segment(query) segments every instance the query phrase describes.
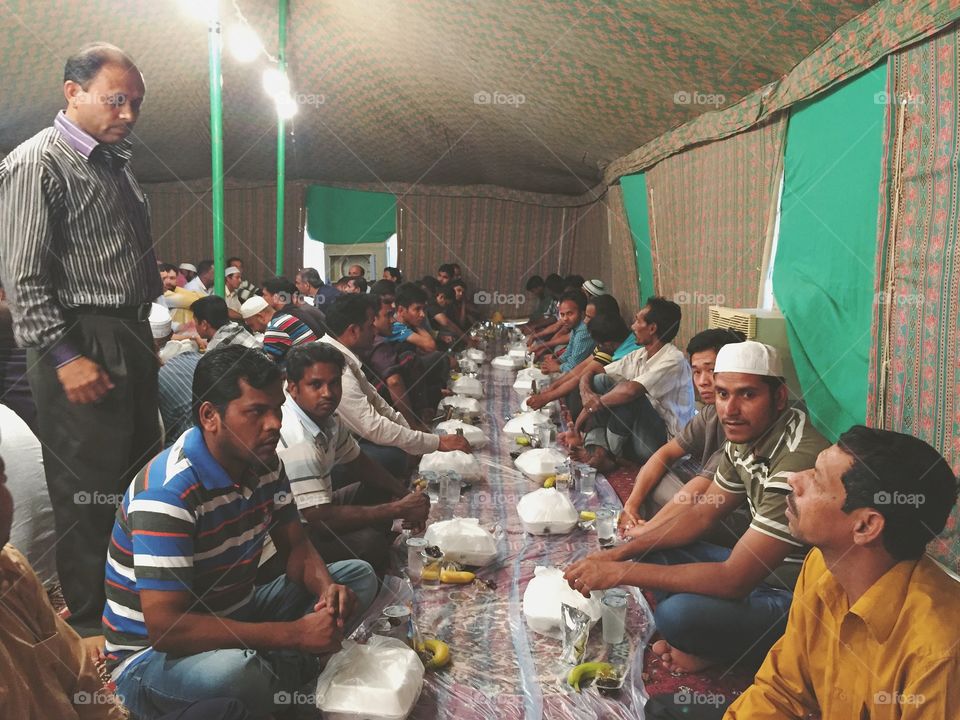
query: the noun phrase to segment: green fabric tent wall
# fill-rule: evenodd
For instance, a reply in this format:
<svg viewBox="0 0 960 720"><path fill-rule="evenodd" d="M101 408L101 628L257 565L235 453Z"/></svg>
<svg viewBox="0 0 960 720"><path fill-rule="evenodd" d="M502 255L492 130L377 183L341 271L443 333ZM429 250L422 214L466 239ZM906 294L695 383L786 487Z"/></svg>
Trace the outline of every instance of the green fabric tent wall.
<svg viewBox="0 0 960 720"><path fill-rule="evenodd" d="M655 294L653 265L649 225L647 189L645 175L641 173L622 177L620 181L623 192L624 204L631 233L634 243L639 289L639 303L644 303L647 297Z"/></svg>
<svg viewBox="0 0 960 720"><path fill-rule="evenodd" d="M396 198L393 194L361 191L318 185L308 187L306 201L308 234L313 239L327 244L346 245L383 242L396 232Z"/></svg>
<svg viewBox="0 0 960 720"><path fill-rule="evenodd" d="M773 281L775 298L786 319L790 348L804 397L815 425L832 441L851 425L865 422L874 287L877 225L886 89L886 67L884 63L812 101L797 106L792 112L787 132L779 239L775 259Z"/></svg>

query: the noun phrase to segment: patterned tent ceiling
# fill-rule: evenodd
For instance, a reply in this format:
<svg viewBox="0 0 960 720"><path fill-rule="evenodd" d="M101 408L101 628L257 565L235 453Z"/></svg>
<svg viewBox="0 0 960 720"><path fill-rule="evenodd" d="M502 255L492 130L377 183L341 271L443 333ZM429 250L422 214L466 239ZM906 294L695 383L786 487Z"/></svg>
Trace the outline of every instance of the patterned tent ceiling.
<svg viewBox="0 0 960 720"><path fill-rule="evenodd" d="M511 189L578 195L599 183L606 164L704 112L726 106L787 72L838 27L874 3L866 0L582 0L290 0L288 48L289 74L300 110L290 125L287 166L288 178L354 184L396 182L435 185L493 185ZM115 43L134 55L147 80L147 101L136 132L136 171L144 181L190 180L210 176L206 32L202 23L185 16L176 0L4 0L0 2L0 155L48 124L62 104L60 83L63 59L79 45L97 38ZM272 105L261 88L260 75L268 60L242 66L225 53L223 66L225 163L229 178L274 181L276 134ZM241 11L275 55L277 14L274 0L222 0L225 26Z"/></svg>

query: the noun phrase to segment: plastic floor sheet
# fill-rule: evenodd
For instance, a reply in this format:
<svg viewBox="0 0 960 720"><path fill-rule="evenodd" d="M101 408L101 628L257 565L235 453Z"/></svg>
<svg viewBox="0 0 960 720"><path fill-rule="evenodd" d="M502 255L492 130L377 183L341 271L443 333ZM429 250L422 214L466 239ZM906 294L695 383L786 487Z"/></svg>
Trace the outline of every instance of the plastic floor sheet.
<svg viewBox="0 0 960 720"><path fill-rule="evenodd" d="M534 536L524 533L515 508L521 496L539 487L515 469L509 452L519 447L500 432L506 417L518 409L522 399L512 388L514 373L484 367L480 375L485 391L483 428L492 442L477 454L486 477L463 492L460 503L453 508L433 505L430 521L461 517L475 517L498 537L500 558L478 572L479 577L497 583L494 591L477 582L467 585L416 586L413 602L420 632L449 643L452 663L444 669L427 673L423 691L411 717L420 720L447 718L534 719L643 718L643 705L647 698L641 678L643 651L653 631L652 611L642 595L633 587L627 620L628 642L616 647L617 658L608 658L611 648L602 642L600 622L592 629L584 661L609 660L627 666L625 683L617 698L603 698L591 684L578 694L565 683L569 667L560 661L561 641L536 634L527 628L522 611L522 595L537 565L564 567L598 548L596 532L577 528L568 535ZM575 493L572 499L579 510L596 509L604 505L622 507L616 494L603 476L597 475L597 494L588 498Z"/></svg>

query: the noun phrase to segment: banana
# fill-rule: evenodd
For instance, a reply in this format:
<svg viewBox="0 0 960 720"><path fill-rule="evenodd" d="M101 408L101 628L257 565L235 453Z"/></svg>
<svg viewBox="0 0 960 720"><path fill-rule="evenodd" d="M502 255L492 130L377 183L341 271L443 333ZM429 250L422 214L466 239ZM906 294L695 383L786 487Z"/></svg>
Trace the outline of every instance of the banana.
<svg viewBox="0 0 960 720"><path fill-rule="evenodd" d="M529 439L525 436L521 435L516 437L516 444L523 446L528 446L531 444Z"/></svg>
<svg viewBox="0 0 960 720"><path fill-rule="evenodd" d="M546 488L551 488L555 487L556 481L556 475L550 475L544 480L543 487Z"/></svg>
<svg viewBox="0 0 960 720"><path fill-rule="evenodd" d="M596 519L596 513L592 511L581 511L579 516L581 521L592 521Z"/></svg>
<svg viewBox="0 0 960 720"><path fill-rule="evenodd" d="M439 580L440 576L440 572L435 569L424 569L421 574L421 578L422 580L430 582Z"/></svg>
<svg viewBox="0 0 960 720"><path fill-rule="evenodd" d="M442 569L439 574L440 583L455 584L467 584L473 581L476 577L475 573L464 571L457 571Z"/></svg>
<svg viewBox="0 0 960 720"><path fill-rule="evenodd" d="M426 639L417 645L416 649L424 663L425 669L429 670L433 670L441 668L448 664L450 658L449 653L449 646L445 643L436 639Z"/></svg>
<svg viewBox="0 0 960 720"><path fill-rule="evenodd" d="M610 663L602 662L587 662L576 666L569 671L567 681L579 694L581 682L592 680L596 677L616 677L616 670Z"/></svg>

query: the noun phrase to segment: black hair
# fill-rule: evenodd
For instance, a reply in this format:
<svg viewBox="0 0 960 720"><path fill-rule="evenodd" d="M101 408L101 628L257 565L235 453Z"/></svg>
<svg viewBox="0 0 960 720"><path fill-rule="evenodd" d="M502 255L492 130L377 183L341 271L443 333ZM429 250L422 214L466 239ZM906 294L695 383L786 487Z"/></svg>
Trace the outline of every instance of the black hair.
<svg viewBox="0 0 960 720"><path fill-rule="evenodd" d="M324 343L308 343L292 348L286 356L286 374L289 381L296 383L301 381L307 369L318 363L323 363L335 365L341 374L345 367L345 358L342 352L331 345Z"/></svg>
<svg viewBox="0 0 960 720"><path fill-rule="evenodd" d="M348 282L352 282L359 290L360 294L366 293L368 289L368 285L367 281L364 277L360 276L353 276L348 278Z"/></svg>
<svg viewBox="0 0 960 720"><path fill-rule="evenodd" d="M117 64L129 69L137 67L129 55L117 46L105 42L99 41L84 45L68 58L65 64L63 78L64 82L71 81L76 83L86 90L89 84L106 65Z"/></svg>
<svg viewBox="0 0 960 720"><path fill-rule="evenodd" d="M370 290L370 293L381 297L389 297L392 302L395 298L397 289L394 281L381 279L373 283Z"/></svg>
<svg viewBox="0 0 960 720"><path fill-rule="evenodd" d="M545 285L548 291L555 296L559 296L564 290L564 280L557 273L553 273L548 275L545 281Z"/></svg>
<svg viewBox="0 0 960 720"><path fill-rule="evenodd" d="M379 300L374 304L374 299L366 295L358 294L342 294L335 299L326 312L326 325L331 334L335 337L339 337L352 325L362 326L367 321L367 312L371 311L376 314L379 308Z"/></svg>
<svg viewBox="0 0 960 720"><path fill-rule="evenodd" d="M282 379L282 369L268 357L263 351L238 345L228 345L203 354L196 366L192 384L192 415L195 424L199 426L199 410L202 402L211 402L221 416L225 414L228 404L242 395L240 379L256 389L264 389L269 385Z"/></svg>
<svg viewBox="0 0 960 720"><path fill-rule="evenodd" d="M588 332L595 343L599 344L613 341L622 342L628 335L630 331L626 323L618 313L598 313L587 325Z"/></svg>
<svg viewBox="0 0 960 720"><path fill-rule="evenodd" d="M443 263L445 264L440 265L437 271L437 273L443 272L447 274L452 278L454 274L454 269L452 264L448 263Z"/></svg>
<svg viewBox="0 0 960 720"><path fill-rule="evenodd" d="M440 284L438 280L434 277L429 275L423 277L420 282L420 283L428 293L432 293L435 294L436 289Z"/></svg>
<svg viewBox="0 0 960 720"><path fill-rule="evenodd" d="M222 297L215 295L211 295L199 299L191 304L190 309L194 315L196 321L207 321L214 329L218 329L229 322L228 309L225 301Z"/></svg>
<svg viewBox="0 0 960 720"><path fill-rule="evenodd" d="M318 272L315 268L310 267L301 269L298 273L302 281L305 282L314 288L318 288L322 286L323 282Z"/></svg>
<svg viewBox="0 0 960 720"><path fill-rule="evenodd" d="M395 303L398 307L408 307L415 303L426 304L429 300L429 296L421 287L414 283L408 282L400 285L396 288Z"/></svg>
<svg viewBox="0 0 960 720"><path fill-rule="evenodd" d="M398 284L402 282L402 275L400 271L397 267L389 266L384 268L384 272L388 273L390 275L394 282Z"/></svg>
<svg viewBox="0 0 960 720"><path fill-rule="evenodd" d="M297 291L294 283L284 276L279 276L266 279L262 284L263 289L273 294L285 294L291 296Z"/></svg>
<svg viewBox="0 0 960 720"><path fill-rule="evenodd" d="M232 263L237 262L243 263L243 259L237 256L231 256L233 257L228 258L226 262L227 267L228 266L232 265Z"/></svg>
<svg viewBox="0 0 960 720"><path fill-rule="evenodd" d="M742 332L729 328L715 328L702 331L691 338L687 345L686 351L688 356L711 349L718 353L724 345L744 342L747 338Z"/></svg>
<svg viewBox="0 0 960 720"><path fill-rule="evenodd" d="M529 291L544 287L544 281L542 277L538 275L532 275L528 280L526 284L525 289Z"/></svg>
<svg viewBox="0 0 960 720"><path fill-rule="evenodd" d="M656 324L656 336L663 343L671 342L676 336L681 322L682 314L681 307L676 303L661 296L652 296L647 298L645 306L648 310L645 318L646 324Z"/></svg>
<svg viewBox="0 0 960 720"><path fill-rule="evenodd" d="M574 288L579 288L585 283L585 279L582 275L576 274L571 274L564 278L564 283L567 287Z"/></svg>
<svg viewBox="0 0 960 720"><path fill-rule="evenodd" d="M201 275L205 273L214 267L214 261L209 259L201 260L197 265L197 276Z"/></svg>
<svg viewBox="0 0 960 720"><path fill-rule="evenodd" d="M461 278L452 279L448 284L451 288L460 287L466 289L467 285L465 281Z"/></svg>
<svg viewBox="0 0 960 720"><path fill-rule="evenodd" d="M610 294L595 296L587 299L586 305L594 305L596 312L596 317L603 315L615 315L622 318L619 305L616 299Z"/></svg>
<svg viewBox="0 0 960 720"><path fill-rule="evenodd" d="M560 298L560 303L567 301L574 302L577 306L582 314L585 310L587 302L584 293L579 290L570 290L562 294Z"/></svg>
<svg viewBox="0 0 960 720"><path fill-rule="evenodd" d="M170 263L161 263L158 267L159 272L169 272L171 271L178 272L179 268L175 265Z"/></svg>
<svg viewBox="0 0 960 720"><path fill-rule="evenodd" d="M857 425L842 433L837 444L854 462L841 478L847 495L842 510L846 513L865 507L873 508L883 516L885 523L881 538L886 550L896 561L921 558L927 544L942 531L957 499L957 479L948 463L940 453L927 443L911 435Z"/></svg>
<svg viewBox="0 0 960 720"><path fill-rule="evenodd" d="M448 301L452 302L456 300L456 296L455 292L451 286L449 284L445 285L439 285L436 289L434 294L438 296L442 296Z"/></svg>

